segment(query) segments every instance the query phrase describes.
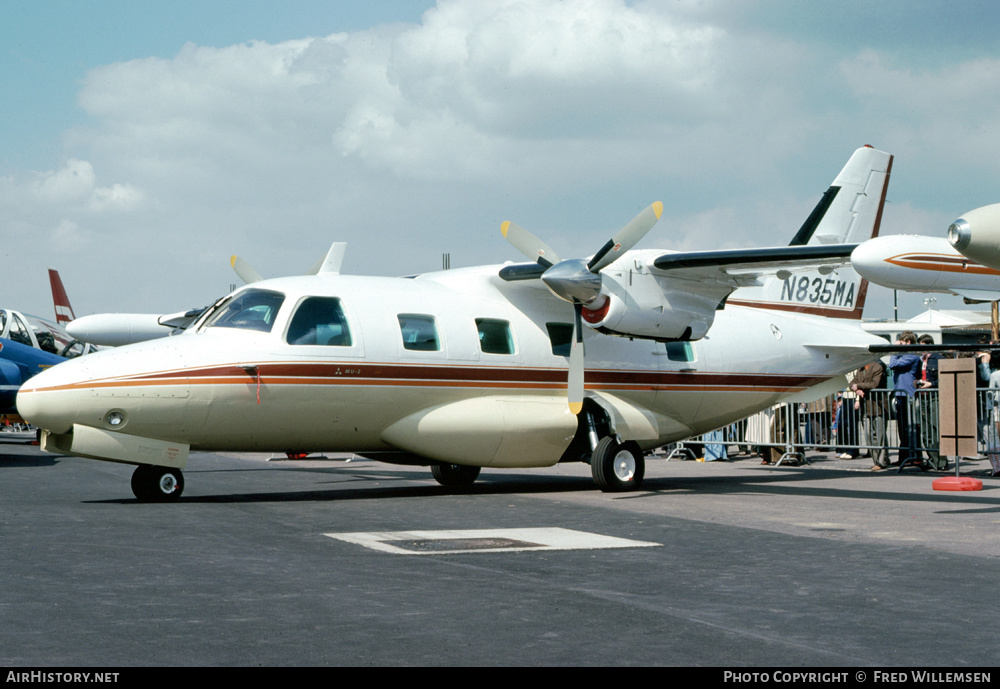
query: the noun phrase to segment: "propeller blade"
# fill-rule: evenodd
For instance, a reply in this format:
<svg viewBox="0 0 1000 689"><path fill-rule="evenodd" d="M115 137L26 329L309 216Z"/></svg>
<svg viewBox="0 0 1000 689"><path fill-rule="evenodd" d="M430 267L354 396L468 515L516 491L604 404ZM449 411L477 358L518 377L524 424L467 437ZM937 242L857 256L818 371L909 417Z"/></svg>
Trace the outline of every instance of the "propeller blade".
<svg viewBox="0 0 1000 689"><path fill-rule="evenodd" d="M577 416L582 410L584 395L584 360L582 318L582 304L574 303L575 315L574 334L571 346L568 379L568 401L570 412Z"/></svg>
<svg viewBox="0 0 1000 689"><path fill-rule="evenodd" d="M588 263L589 271L596 273L613 262L640 241L652 228L660 218L664 205L658 201L652 204L640 213L606 243Z"/></svg>
<svg viewBox="0 0 1000 689"><path fill-rule="evenodd" d="M261 280L262 276L250 266L247 262L236 255L231 256L231 266L238 276L242 279L245 284L250 284Z"/></svg>
<svg viewBox="0 0 1000 689"><path fill-rule="evenodd" d="M526 229L509 221L505 221L501 226L502 233L508 242L530 259L546 267L556 264L561 260L552 249Z"/></svg>

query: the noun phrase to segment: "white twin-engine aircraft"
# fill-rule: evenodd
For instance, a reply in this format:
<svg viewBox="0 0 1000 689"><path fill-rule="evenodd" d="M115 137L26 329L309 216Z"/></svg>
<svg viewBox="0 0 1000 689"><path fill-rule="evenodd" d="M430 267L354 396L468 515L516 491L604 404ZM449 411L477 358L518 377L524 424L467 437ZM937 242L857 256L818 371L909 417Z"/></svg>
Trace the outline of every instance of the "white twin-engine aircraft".
<svg viewBox="0 0 1000 689"><path fill-rule="evenodd" d="M867 285L847 261L854 245L878 232L893 157L867 146L856 151L788 247L688 253L630 249L654 226L663 209L659 202L644 210L590 259L562 259L522 227L504 222L503 235L535 263L450 270L406 278L344 276L335 271L254 282L215 304L181 335L132 345L66 362L34 377L19 393L17 405L25 419L42 429L44 450L137 465L131 485L139 500L174 500L182 493L188 451L350 451L380 461L428 466L443 486L472 484L482 468L546 467L562 461L588 461L597 484L606 492L638 488L643 478L645 450L725 425L783 400L816 398L844 385L843 375L873 359L867 346L882 341L859 328Z"/></svg>

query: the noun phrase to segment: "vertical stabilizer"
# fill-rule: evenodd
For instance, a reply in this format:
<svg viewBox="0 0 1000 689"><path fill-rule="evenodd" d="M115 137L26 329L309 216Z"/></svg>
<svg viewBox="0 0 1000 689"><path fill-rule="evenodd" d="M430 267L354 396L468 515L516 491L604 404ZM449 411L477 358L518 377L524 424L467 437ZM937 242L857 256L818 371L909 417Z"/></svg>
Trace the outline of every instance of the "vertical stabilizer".
<svg viewBox="0 0 1000 689"><path fill-rule="evenodd" d="M794 245L858 244L879 234L893 158L890 154L866 146L856 150L789 244ZM728 304L797 312L838 318L861 319L869 282L860 276L848 265L833 271L787 271L781 276L767 279L762 286L748 287L737 290L728 301Z"/></svg>
<svg viewBox="0 0 1000 689"><path fill-rule="evenodd" d="M66 292L58 272L52 268L48 269L57 325L64 326L75 319L75 317Z"/></svg>

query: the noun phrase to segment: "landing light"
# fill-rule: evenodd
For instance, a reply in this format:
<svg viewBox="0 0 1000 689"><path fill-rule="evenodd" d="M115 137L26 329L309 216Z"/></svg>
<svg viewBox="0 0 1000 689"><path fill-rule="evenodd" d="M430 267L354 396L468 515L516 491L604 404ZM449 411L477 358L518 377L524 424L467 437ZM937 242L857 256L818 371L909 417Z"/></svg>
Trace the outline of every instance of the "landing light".
<svg viewBox="0 0 1000 689"><path fill-rule="evenodd" d="M104 422L109 428L114 429L120 428L126 424L127 416L123 410L111 410L104 416Z"/></svg>

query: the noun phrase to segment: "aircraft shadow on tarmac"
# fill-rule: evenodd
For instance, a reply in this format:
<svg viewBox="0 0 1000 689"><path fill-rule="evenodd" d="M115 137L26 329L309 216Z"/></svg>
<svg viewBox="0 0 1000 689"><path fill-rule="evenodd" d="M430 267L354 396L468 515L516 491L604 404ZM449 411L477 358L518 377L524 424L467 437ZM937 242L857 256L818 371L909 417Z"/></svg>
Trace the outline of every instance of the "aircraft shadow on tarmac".
<svg viewBox="0 0 1000 689"><path fill-rule="evenodd" d="M870 476L860 475L875 481L895 478L899 480L923 480L926 484L926 490L918 493L904 492L896 490L842 489L815 485L816 480L860 478L858 473L811 468L797 473L785 472L758 479L741 476L711 477L690 477L663 479L673 491L680 489L692 492L716 495L723 494L759 494L782 495L790 497L818 497L872 501L882 500L900 502L930 502L946 505L968 505L973 503L982 507L967 512L1000 512L1000 494L992 494L996 487L984 484L983 490L974 492L935 491L931 487L928 475L920 472L898 474L891 472ZM641 490L635 497L643 497Z"/></svg>
<svg viewBox="0 0 1000 689"><path fill-rule="evenodd" d="M180 503L335 502L346 500L377 500L395 498L422 498L449 495L530 495L597 492L592 480L585 476L550 476L513 471L484 472L476 483L466 488L448 488L438 485L428 474L425 485L413 485L415 481L424 481L425 471L408 468L394 469L388 464L385 469L357 471L347 466L321 467L296 467L194 470L189 472L190 477L251 472L327 474L329 480L320 482L331 487L300 490L251 492L209 495L187 495L180 498ZM764 493L792 497L820 497L844 499L932 502L945 506L964 505L969 513L1000 512L1000 495L993 495L994 486L988 485L975 494L933 491L928 483L926 492L914 493L891 490L863 490L815 485L820 480L859 478L859 473L808 467L790 467L780 471L769 470L737 476L659 477L647 478L639 491L607 494L608 499L644 500L669 497L679 492L703 493L707 495ZM900 480L927 478L927 474L890 472L866 478L877 481L893 478ZM137 503L130 497L110 500L90 501L97 503ZM406 481L406 486L392 484Z"/></svg>
<svg viewBox="0 0 1000 689"><path fill-rule="evenodd" d="M33 467L54 466L61 458L57 456L51 455L46 456L32 455L0 454L0 469L8 467Z"/></svg>
<svg viewBox="0 0 1000 689"><path fill-rule="evenodd" d="M484 474L474 485L464 488L448 488L438 485L428 474L426 485L411 485L422 478L411 472L380 471L376 474L354 472L341 468L321 469L293 468L278 471L329 473L338 477L325 482L332 485L329 489L317 488L306 490L273 491L254 493L239 493L212 495L186 495L179 498L179 503L246 503L269 502L337 502L347 500L378 500L392 498L409 498L438 497L446 495L467 495L541 494L596 491L590 478L562 477L519 476L508 474L497 474L494 478ZM247 471L275 471L271 469L251 469L247 470L211 470L207 472L189 471L187 476L194 477L208 473L233 473ZM109 500L89 501L95 503L139 503L133 497ZM385 485L396 481L405 481L409 485ZM356 487L345 487L345 484L357 484Z"/></svg>

